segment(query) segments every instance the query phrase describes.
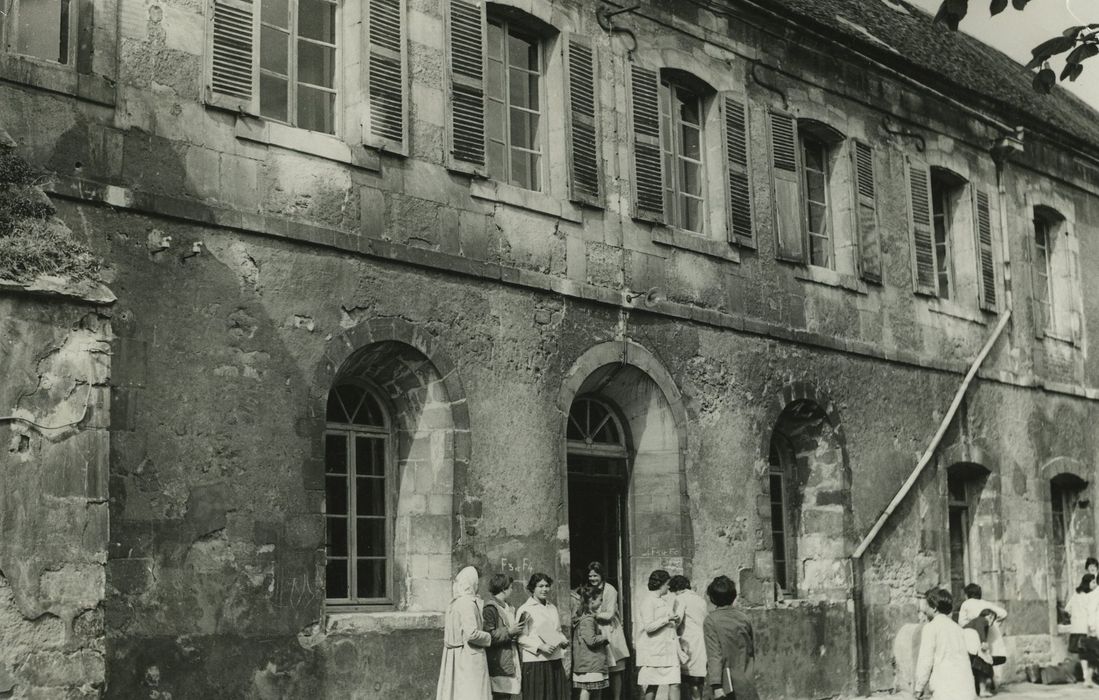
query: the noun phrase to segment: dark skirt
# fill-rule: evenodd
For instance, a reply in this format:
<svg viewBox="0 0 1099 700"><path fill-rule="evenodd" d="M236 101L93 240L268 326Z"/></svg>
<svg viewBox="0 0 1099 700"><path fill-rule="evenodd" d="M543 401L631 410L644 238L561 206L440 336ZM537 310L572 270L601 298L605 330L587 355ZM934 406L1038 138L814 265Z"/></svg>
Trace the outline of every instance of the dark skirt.
<svg viewBox="0 0 1099 700"><path fill-rule="evenodd" d="M971 666L975 681L988 680L992 679L993 675L993 670L992 665L980 657L970 654Z"/></svg>
<svg viewBox="0 0 1099 700"><path fill-rule="evenodd" d="M569 700L570 694L569 682L563 667L562 660L527 662L522 663L522 700Z"/></svg>
<svg viewBox="0 0 1099 700"><path fill-rule="evenodd" d="M1070 633L1068 641L1068 651L1071 653L1081 653L1081 642L1086 638L1086 634L1078 633Z"/></svg>

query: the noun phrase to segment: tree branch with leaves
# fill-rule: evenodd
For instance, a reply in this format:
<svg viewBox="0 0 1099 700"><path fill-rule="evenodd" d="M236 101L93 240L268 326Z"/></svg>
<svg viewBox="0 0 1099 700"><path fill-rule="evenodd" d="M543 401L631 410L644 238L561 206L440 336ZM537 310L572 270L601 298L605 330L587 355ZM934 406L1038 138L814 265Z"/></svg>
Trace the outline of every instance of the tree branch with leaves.
<svg viewBox="0 0 1099 700"><path fill-rule="evenodd" d="M1032 83L1035 90L1044 94L1048 94L1059 79L1049 62L1052 57L1067 53L1065 66L1059 76L1060 81L1075 81L1083 72L1083 62L1099 53L1099 23L1070 26L1060 35L1044 41L1032 49L1032 58L1024 67L1029 70L1037 69ZM935 21L943 24L955 31L968 13L969 0L943 0L935 17ZM993 17L1007 9L1009 0L990 0L990 13ZM1023 11L1031 0L1010 0L1012 7L1018 11Z"/></svg>

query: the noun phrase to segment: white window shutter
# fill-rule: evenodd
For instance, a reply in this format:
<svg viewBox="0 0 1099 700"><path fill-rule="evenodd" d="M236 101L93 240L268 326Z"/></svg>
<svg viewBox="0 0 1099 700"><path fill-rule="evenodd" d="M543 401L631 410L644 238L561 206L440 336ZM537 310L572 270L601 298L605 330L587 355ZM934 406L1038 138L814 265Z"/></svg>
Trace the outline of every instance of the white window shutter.
<svg viewBox="0 0 1099 700"><path fill-rule="evenodd" d="M565 53L566 91L569 107L566 122L570 185L570 198L574 201L595 205L602 204L602 166L600 152L598 121L598 75L596 51L589 38L571 33L563 43Z"/></svg>
<svg viewBox="0 0 1099 700"><path fill-rule="evenodd" d="M805 239L802 228L803 215L800 176L800 156L796 121L792 115L771 110L770 117L771 170L774 196L773 203L773 216L775 229L776 255L778 259L804 264L807 260Z"/></svg>
<svg viewBox="0 0 1099 700"><path fill-rule="evenodd" d="M664 178L662 162L659 103L659 75L655 72L632 63L629 78L630 113L633 136L634 218L660 223L665 222L664 201Z"/></svg>
<svg viewBox="0 0 1099 700"><path fill-rule="evenodd" d="M748 111L746 98L738 95L723 94L721 104L722 122L726 161L727 192L726 201L728 240L732 243L751 248L755 247L753 227L753 210L750 179Z"/></svg>
<svg viewBox="0 0 1099 700"><path fill-rule="evenodd" d="M257 64L259 7L246 0L213 0L208 29L209 41L209 77L206 93L206 102L211 105L242 112L258 113L258 71Z"/></svg>
<svg viewBox="0 0 1099 700"><path fill-rule="evenodd" d="M366 32L368 47L366 62L366 109L363 139L366 144L402 154L407 154L408 83L407 79L406 0L367 0L365 8Z"/></svg>
<svg viewBox="0 0 1099 700"><path fill-rule="evenodd" d="M997 280L993 242L989 196L986 191L975 188L974 200L975 204L977 245L977 262L980 309L995 313L998 309L998 301Z"/></svg>
<svg viewBox="0 0 1099 700"><path fill-rule="evenodd" d="M916 293L937 296L937 277L932 212L930 170L926 164L910 156L908 160L909 210L913 249L914 286Z"/></svg>
<svg viewBox="0 0 1099 700"><path fill-rule="evenodd" d="M450 78L450 114L449 125L450 151L452 166L461 163L468 169L483 173L486 161L485 104L485 77L486 23L484 2L473 0L449 0L447 13Z"/></svg>
<svg viewBox="0 0 1099 700"><path fill-rule="evenodd" d="M858 140L852 140L852 149L855 178L855 188L858 264L859 277L868 282L878 284L882 283L882 263L881 238L876 206L876 188L874 150L869 144Z"/></svg>

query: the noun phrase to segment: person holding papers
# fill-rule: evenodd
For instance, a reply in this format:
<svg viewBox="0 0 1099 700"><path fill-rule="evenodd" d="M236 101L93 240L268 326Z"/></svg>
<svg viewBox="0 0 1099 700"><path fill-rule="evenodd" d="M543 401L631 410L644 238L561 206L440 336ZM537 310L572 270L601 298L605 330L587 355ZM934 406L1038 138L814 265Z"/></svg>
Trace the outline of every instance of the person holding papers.
<svg viewBox="0 0 1099 700"><path fill-rule="evenodd" d="M522 700L569 700L569 683L562 664L563 649L569 646L569 639L561 632L561 622L557 608L548 599L553 579L545 573L535 573L529 579L527 589L532 597L518 609L518 620L523 629L517 641L522 651Z"/></svg>

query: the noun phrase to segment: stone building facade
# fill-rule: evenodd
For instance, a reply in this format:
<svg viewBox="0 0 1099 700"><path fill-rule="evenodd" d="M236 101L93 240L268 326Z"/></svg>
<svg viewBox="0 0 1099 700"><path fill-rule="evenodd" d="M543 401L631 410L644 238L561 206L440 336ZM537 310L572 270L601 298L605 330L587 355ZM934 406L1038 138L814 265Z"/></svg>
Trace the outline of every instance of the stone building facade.
<svg viewBox="0 0 1099 700"><path fill-rule="evenodd" d="M59 552L28 568L19 548L0 548L0 617L26 628L46 609L70 627L47 674L21 653L0 652L0 694L99 693L112 697L432 697L451 576L467 564L515 575L514 602L531 572L549 572L564 616L578 567L600 558L633 607L654 567L687 573L699 588L720 572L734 577L756 625L765 697L818 697L898 687L892 642L925 588L975 580L1007 608L1012 666L1064 656L1057 609L1092 549L1099 364L1089 350L1099 316L1097 281L1081 271L1099 266L1099 119L1065 92L1036 96L1018 65L963 35L947 33L903 0L698 0L627 8L584 0L79 0L47 13L34 0L12 0L0 56L0 121L21 157L42 171L58 216L104 260L103 278L118 298L81 327L79 303L63 314L12 301L15 338L34 333L109 395L70 451L106 457L107 483L80 495L91 514L109 497L107 541L19 508L54 508L52 499L4 499L0 522L51 533ZM927 469L869 548L857 578L850 558L935 435L972 359L1011 314ZM3 424L24 489L50 491L25 465L62 472L74 456L48 453L33 432ZM109 371L64 350L71 342L40 327L50 321L87 344L110 338ZM77 628L92 615L103 640L81 643ZM5 382L1 393L17 406L24 390Z"/></svg>

